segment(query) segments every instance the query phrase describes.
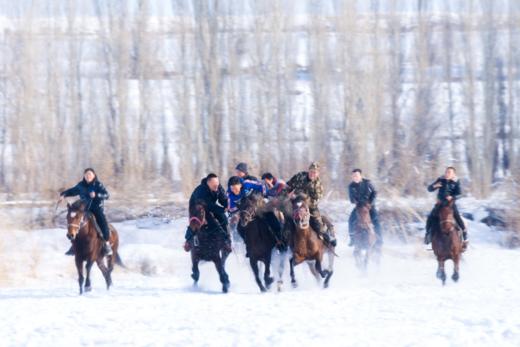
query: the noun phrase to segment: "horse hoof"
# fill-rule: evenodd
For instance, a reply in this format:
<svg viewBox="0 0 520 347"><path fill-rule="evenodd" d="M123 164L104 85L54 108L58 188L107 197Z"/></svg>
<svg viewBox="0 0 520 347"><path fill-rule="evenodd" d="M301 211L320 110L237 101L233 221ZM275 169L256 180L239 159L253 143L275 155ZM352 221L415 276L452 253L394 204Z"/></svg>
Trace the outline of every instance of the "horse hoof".
<svg viewBox="0 0 520 347"><path fill-rule="evenodd" d="M85 292L89 292L93 289L90 287L85 287L84 291L85 289Z"/></svg>
<svg viewBox="0 0 520 347"><path fill-rule="evenodd" d="M291 284L293 288L297 288L298 286L296 281L292 281L294 282L291 282Z"/></svg>
<svg viewBox="0 0 520 347"><path fill-rule="evenodd" d="M265 279L265 283L267 288L269 288L274 281L274 278L273 277L269 277Z"/></svg>
<svg viewBox="0 0 520 347"><path fill-rule="evenodd" d="M452 276L452 280L455 282L458 282L459 278L459 274L458 273L454 273Z"/></svg>
<svg viewBox="0 0 520 347"><path fill-rule="evenodd" d="M278 282L277 285L277 291L280 292L281 292L283 288L283 284L282 282Z"/></svg>
<svg viewBox="0 0 520 347"><path fill-rule="evenodd" d="M223 285L222 289L223 293L228 293L229 288L229 284L227 283Z"/></svg>
<svg viewBox="0 0 520 347"><path fill-rule="evenodd" d="M199 278L199 276L194 274L192 274L191 277L195 282L198 282Z"/></svg>
<svg viewBox="0 0 520 347"><path fill-rule="evenodd" d="M267 292L267 289L264 287L260 287L260 291L263 293Z"/></svg>

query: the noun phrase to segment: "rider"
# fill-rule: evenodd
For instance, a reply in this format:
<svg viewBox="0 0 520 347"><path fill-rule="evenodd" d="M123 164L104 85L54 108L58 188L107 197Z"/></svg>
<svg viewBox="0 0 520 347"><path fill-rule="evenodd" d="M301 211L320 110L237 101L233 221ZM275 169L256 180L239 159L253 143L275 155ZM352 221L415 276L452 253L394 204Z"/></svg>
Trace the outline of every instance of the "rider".
<svg viewBox="0 0 520 347"><path fill-rule="evenodd" d="M204 203L206 208L206 220L210 229L216 229L225 236L226 246L230 251L231 247L231 242L227 226L228 222L225 213L225 211L228 205L228 199L224 188L220 185L218 176L213 173L209 173L206 178L202 179L200 185L196 187L191 196L189 202L189 206L190 210L196 204L200 202ZM185 235L186 243L185 241L184 248L186 251L190 251L192 246L191 244L193 236L193 232L188 225Z"/></svg>
<svg viewBox="0 0 520 347"><path fill-rule="evenodd" d="M361 169L356 168L352 171L351 176L352 181L349 186L349 194L350 202L357 205L352 211L349 218L349 231L350 241L348 246L353 246L353 237L357 215L356 210L357 206L366 204L370 205L370 217L374 226L375 231L378 237L378 245L382 245L382 234L377 211L375 207L375 201L377 193L370 180L363 178Z"/></svg>
<svg viewBox="0 0 520 347"><path fill-rule="evenodd" d="M106 255L112 255L112 250L109 241L109 228L104 211L104 200L109 199L109 194L103 184L99 181L93 168L88 168L84 170L84 175L83 180L73 187L64 191L60 195L58 203L60 202L66 197L79 196L87 205L87 211L91 212L95 217L96 221L100 228L105 241L104 246L104 251ZM73 255L74 253L72 246L66 253L68 255Z"/></svg>
<svg viewBox="0 0 520 347"><path fill-rule="evenodd" d="M254 192L257 192L264 195L265 191L263 185L257 181L245 180L237 176L232 176L228 181L228 187L227 194L229 202L228 210L231 214L235 213L238 209L237 203L241 198L250 194Z"/></svg>
<svg viewBox="0 0 520 347"><path fill-rule="evenodd" d="M270 198L277 197L283 194L284 189L286 188L286 184L284 181L277 178L272 175L271 173L267 172L268 173L264 173L261 177L262 180L266 190L265 197Z"/></svg>
<svg viewBox="0 0 520 347"><path fill-rule="evenodd" d="M434 222L434 218L437 218L440 207L444 204L453 201L453 211L455 220L462 231L464 246L467 246L467 232L465 224L461 217L456 204L456 199L460 197L461 193L460 183L456 175L456 169L450 166L446 168L444 176L437 178L437 180L428 186L428 191L432 192L438 189L437 201L429 216L428 217L426 225L425 244L429 244L431 242L432 232L432 227Z"/></svg>
<svg viewBox="0 0 520 347"><path fill-rule="evenodd" d="M319 201L323 195L323 187L319 177L320 173L320 168L318 163L314 162L309 166L309 170L300 172L292 177L287 183L287 192L296 194L303 193L307 195L310 199L309 211L311 215L310 222L312 229L325 241L333 246L336 246L336 240L334 235L329 233L323 232L322 219L318 206Z"/></svg>
<svg viewBox="0 0 520 347"><path fill-rule="evenodd" d="M262 183L254 181L243 181L239 176L234 176L229 179L228 184L229 212L233 213L238 211L237 202L244 197L256 192L265 196L265 190ZM262 216L268 225L277 241L278 248L283 251L285 248L285 244L282 240L281 229L280 223L273 212L265 210Z"/></svg>
<svg viewBox="0 0 520 347"><path fill-rule="evenodd" d="M236 173L236 177L237 176L244 180L255 181L260 181L256 177L249 175L248 170L248 166L246 163L242 162L238 164L235 169Z"/></svg>

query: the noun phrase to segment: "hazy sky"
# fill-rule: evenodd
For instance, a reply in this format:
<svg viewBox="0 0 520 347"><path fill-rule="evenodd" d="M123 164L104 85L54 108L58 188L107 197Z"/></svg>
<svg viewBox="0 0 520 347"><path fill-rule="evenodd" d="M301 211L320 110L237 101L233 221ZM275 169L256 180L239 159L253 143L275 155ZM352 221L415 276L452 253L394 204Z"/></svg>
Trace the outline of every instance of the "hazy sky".
<svg viewBox="0 0 520 347"><path fill-rule="evenodd" d="M219 14L236 15L246 15L266 13L271 11L275 7L274 4L279 4L281 9L287 14L314 14L319 13L329 15L340 12L351 1L355 1L358 12L369 12L374 11L385 12L392 11L395 7L401 12L413 13L420 9L427 12L467 12L473 7L473 11L481 13L488 10L488 6L493 5L495 12L504 14L509 12L509 1L513 11L520 12L520 1L514 0L282 0L278 1L238 0L16 0L0 0L0 14L9 17L32 15L37 17L62 16L66 14L70 8L75 8L76 15L96 15L96 7L100 9L102 13L106 13L109 5L114 14L130 15L136 12L140 2L149 15L160 16L183 15L192 15L195 7L203 1L207 1L211 4L218 3L218 10Z"/></svg>

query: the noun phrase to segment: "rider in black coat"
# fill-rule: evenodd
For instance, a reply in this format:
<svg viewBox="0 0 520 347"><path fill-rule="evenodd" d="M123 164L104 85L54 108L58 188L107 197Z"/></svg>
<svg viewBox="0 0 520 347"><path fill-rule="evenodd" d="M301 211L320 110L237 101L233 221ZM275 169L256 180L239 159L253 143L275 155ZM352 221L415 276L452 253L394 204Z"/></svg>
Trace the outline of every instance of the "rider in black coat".
<svg viewBox="0 0 520 347"><path fill-rule="evenodd" d="M459 211L455 202L461 195L460 183L456 176L455 168L449 166L446 170L445 175L440 177L434 182L427 187L428 191L433 192L438 189L437 201L429 216L428 217L426 225L425 244L430 244L432 235L431 230L435 218L437 218L439 210L442 205L443 204L453 200L453 211L455 220L462 231L465 244L467 244L467 232L465 224L460 215Z"/></svg>
<svg viewBox="0 0 520 347"><path fill-rule="evenodd" d="M191 196L189 202L190 209L197 203L203 203L206 208L206 217L209 228L218 230L225 234L229 246L230 240L228 229L228 221L225 212L228 205L228 198L226 192L219 182L217 175L211 173L206 178L202 179L200 185L196 187ZM188 252L191 248L191 240L193 236L193 232L189 226L188 227L185 234L186 244L185 242L185 248Z"/></svg>
<svg viewBox="0 0 520 347"><path fill-rule="evenodd" d="M96 221L99 226L105 240L104 247L106 255L112 255L112 250L109 241L109 226L104 211L104 200L109 199L109 194L103 184L99 181L95 172L91 167L84 170L84 179L73 187L64 191L60 195L60 201L66 197L79 196L82 201L84 201L87 207L87 211L91 212L95 217ZM66 254L73 254L73 251L69 250Z"/></svg>
<svg viewBox="0 0 520 347"><path fill-rule="evenodd" d="M371 207L369 213L376 233L378 237L378 242L380 246L382 243L382 234L377 211L375 207L375 201L377 194L377 192L371 182L371 181L362 177L362 172L359 168L352 171L352 181L349 186L349 196L351 203L358 205L369 204ZM355 208L351 212L349 219L349 233L350 239L349 246L353 246L353 238L352 238L356 221L357 215Z"/></svg>

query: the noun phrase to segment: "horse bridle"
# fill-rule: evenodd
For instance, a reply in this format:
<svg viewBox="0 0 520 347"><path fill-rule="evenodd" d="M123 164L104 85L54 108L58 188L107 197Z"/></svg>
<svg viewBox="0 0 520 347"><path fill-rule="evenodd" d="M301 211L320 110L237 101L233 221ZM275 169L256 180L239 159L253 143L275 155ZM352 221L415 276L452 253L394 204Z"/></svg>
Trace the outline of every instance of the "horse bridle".
<svg viewBox="0 0 520 347"><path fill-rule="evenodd" d="M303 225L308 226L311 214L309 210L300 202L297 203L298 208L293 213L293 218L295 221L299 219L304 222Z"/></svg>
<svg viewBox="0 0 520 347"><path fill-rule="evenodd" d="M204 225L205 225L205 220L206 219L202 220L199 218L195 216L191 216L189 220L189 224L191 224L192 221L195 221L200 227Z"/></svg>
<svg viewBox="0 0 520 347"><path fill-rule="evenodd" d="M253 221L256 217L256 213L253 213L247 210L241 210L240 213L246 214L246 215L249 220L249 222Z"/></svg>
<svg viewBox="0 0 520 347"><path fill-rule="evenodd" d="M77 228L77 232L78 234L80 230L88 224L88 220L89 219L85 220L86 213L84 213L81 219L79 224L73 223L69 223L67 224L67 228L68 228L72 227ZM68 234L67 235L68 237ZM75 238L75 235L74 236Z"/></svg>

